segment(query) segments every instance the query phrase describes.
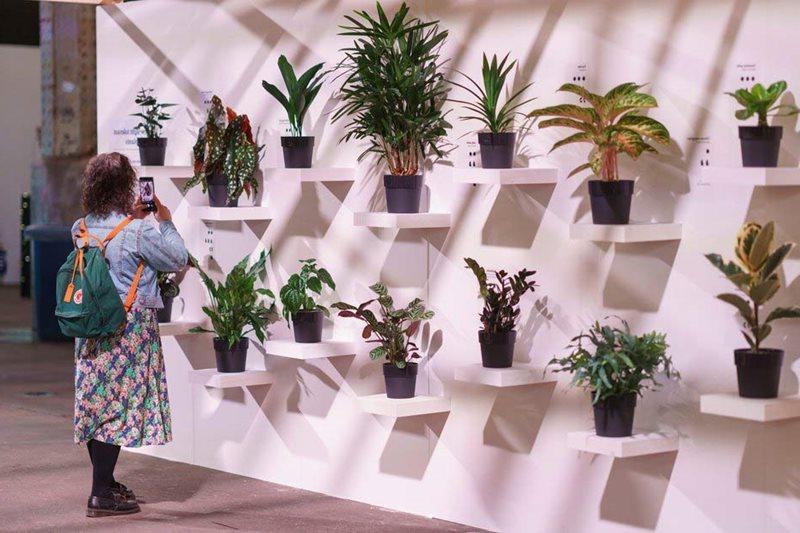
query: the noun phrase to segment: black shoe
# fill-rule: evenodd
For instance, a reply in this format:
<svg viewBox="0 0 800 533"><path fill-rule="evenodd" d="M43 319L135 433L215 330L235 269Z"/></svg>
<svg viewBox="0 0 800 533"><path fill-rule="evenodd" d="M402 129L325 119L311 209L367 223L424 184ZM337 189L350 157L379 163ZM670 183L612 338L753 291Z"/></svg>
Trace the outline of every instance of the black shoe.
<svg viewBox="0 0 800 533"><path fill-rule="evenodd" d="M115 481L112 483L111 488L112 493L120 495L124 499L129 502L134 503L138 501L133 491L121 483Z"/></svg>
<svg viewBox="0 0 800 533"><path fill-rule="evenodd" d="M128 502L125 498L118 494L114 494L111 498L92 496L88 499L86 517L99 517L121 515L137 513L141 510L137 502Z"/></svg>

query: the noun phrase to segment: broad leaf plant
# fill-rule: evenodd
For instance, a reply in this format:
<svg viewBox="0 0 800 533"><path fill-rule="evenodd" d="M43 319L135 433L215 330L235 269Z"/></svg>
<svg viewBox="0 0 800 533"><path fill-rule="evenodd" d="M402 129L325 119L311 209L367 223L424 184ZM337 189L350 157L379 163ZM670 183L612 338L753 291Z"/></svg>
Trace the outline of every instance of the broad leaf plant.
<svg viewBox="0 0 800 533"><path fill-rule="evenodd" d="M323 74L317 75L324 63L320 63L313 66L297 78L294 69L285 56L281 55L278 61L278 65L286 90L286 95L276 86L267 82L266 80L262 80L262 85L265 90L278 101L285 110L287 114L290 126L291 136L302 136L303 123L305 115L318 93L322 85Z"/></svg>
<svg viewBox="0 0 800 533"><path fill-rule="evenodd" d="M329 272L324 268L317 266L315 258L300 260L302 266L300 272L292 274L280 291L279 295L282 305L282 315L288 323L292 316L301 311L309 311L320 310L327 316L331 315L327 308L316 301L314 295L320 296L325 285L330 289L335 290L336 286Z"/></svg>
<svg viewBox="0 0 800 533"><path fill-rule="evenodd" d="M750 89L741 88L733 93L727 92L726 94L734 98L743 108L735 112L736 119L744 121L750 119L753 115L757 116L757 127L768 127L768 116L790 116L800 113L800 108L794 105L788 104L780 105L775 103L787 89L787 83L782 80L772 84L766 88L758 82Z"/></svg>

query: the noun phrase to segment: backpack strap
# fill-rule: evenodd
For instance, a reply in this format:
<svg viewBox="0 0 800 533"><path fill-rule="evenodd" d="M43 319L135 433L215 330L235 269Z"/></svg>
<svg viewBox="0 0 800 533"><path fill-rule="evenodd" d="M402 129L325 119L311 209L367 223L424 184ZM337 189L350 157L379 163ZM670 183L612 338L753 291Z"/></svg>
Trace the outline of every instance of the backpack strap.
<svg viewBox="0 0 800 533"><path fill-rule="evenodd" d="M133 305L138 287L144 268L144 262L140 260L135 274L125 300L124 305L125 311L129 312ZM105 238L100 241L101 248L116 236L132 221L132 217L127 216L113 229L107 234ZM87 231L87 235L92 237Z"/></svg>

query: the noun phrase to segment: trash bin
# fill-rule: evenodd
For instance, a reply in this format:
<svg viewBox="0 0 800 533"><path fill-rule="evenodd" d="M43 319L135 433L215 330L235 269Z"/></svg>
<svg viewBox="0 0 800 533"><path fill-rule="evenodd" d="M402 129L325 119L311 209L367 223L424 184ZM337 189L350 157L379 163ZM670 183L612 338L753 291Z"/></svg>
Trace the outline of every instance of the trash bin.
<svg viewBox="0 0 800 533"><path fill-rule="evenodd" d="M61 333L55 316L56 296L56 278L58 270L73 248L69 227L57 225L32 225L25 229L25 235L31 242L31 266L33 297L33 328L36 338L41 341L66 341L70 339Z"/></svg>

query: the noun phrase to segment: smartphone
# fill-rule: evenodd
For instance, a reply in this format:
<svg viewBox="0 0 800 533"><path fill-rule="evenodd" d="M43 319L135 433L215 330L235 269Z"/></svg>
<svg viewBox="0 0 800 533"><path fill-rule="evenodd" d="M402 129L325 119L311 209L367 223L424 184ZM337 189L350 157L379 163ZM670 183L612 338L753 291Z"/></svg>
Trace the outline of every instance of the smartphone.
<svg viewBox="0 0 800 533"><path fill-rule="evenodd" d="M155 195L154 188L154 181L152 177L141 177L139 180L139 185L140 201L145 207L145 211L154 212L157 210L154 199Z"/></svg>

